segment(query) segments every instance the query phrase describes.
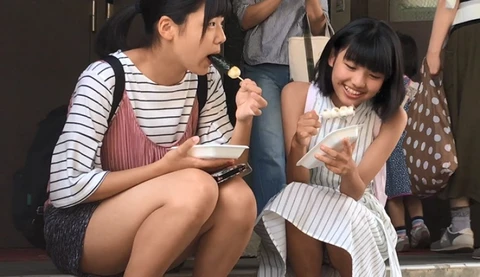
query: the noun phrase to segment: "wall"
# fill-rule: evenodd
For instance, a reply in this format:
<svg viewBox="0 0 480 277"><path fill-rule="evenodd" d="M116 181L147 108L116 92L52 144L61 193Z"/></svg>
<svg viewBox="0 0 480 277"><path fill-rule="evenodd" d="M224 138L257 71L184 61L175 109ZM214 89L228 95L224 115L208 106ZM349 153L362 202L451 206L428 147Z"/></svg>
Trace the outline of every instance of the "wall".
<svg viewBox="0 0 480 277"><path fill-rule="evenodd" d="M352 4L351 0L331 0L330 6L330 10L331 22L334 29L337 30L341 28L350 22L351 18L351 8ZM345 9L346 10L337 12L336 5L337 1L345 3L344 4Z"/></svg>

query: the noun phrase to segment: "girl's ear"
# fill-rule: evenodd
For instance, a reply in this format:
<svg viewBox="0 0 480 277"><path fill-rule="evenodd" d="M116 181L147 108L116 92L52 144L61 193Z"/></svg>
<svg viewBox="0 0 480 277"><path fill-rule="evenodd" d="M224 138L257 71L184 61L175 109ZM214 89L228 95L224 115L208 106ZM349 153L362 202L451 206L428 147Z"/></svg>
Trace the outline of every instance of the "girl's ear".
<svg viewBox="0 0 480 277"><path fill-rule="evenodd" d="M166 16L162 16L159 20L157 24L157 30L161 37L169 41L173 39L178 31L178 25L174 23L172 19Z"/></svg>
<svg viewBox="0 0 480 277"><path fill-rule="evenodd" d="M334 65L336 60L336 56L333 50L328 59L328 62L329 66L333 68Z"/></svg>

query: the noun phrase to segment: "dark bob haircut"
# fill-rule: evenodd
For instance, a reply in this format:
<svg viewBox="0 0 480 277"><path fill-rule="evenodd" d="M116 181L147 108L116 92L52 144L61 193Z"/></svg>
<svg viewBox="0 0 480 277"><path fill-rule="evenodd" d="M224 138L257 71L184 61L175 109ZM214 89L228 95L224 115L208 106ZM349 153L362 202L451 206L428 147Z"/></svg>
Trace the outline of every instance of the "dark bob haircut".
<svg viewBox="0 0 480 277"><path fill-rule="evenodd" d="M330 55L338 55L341 51L346 50L344 59L348 60L373 72L383 74L385 77L384 82L379 92L371 99L374 110L383 122L395 114L403 101L405 96L405 88L403 82L403 61L401 45L398 37L393 29L383 21L369 18L363 18L351 22L332 36L321 55L315 69L315 83L319 88L323 95L330 96L335 93L332 82L332 68L328 62Z"/></svg>
<svg viewBox="0 0 480 277"><path fill-rule="evenodd" d="M400 41L402 48L404 67L404 74L411 79L418 73L419 66L418 63L418 51L417 44L412 36L396 31Z"/></svg>
<svg viewBox="0 0 480 277"><path fill-rule="evenodd" d="M204 3L205 6L204 13L203 34L205 33L208 26L209 21L216 17L220 16L224 17L231 13L231 4L230 0L139 0L137 4L129 6L121 10L109 19L99 32L96 42L95 51L100 57L104 57L115 51L120 50L124 51L129 49L127 42L127 35L131 24L135 16L141 14L143 19L146 36L146 41L144 46L148 47L152 45L158 37L156 26L162 16L166 16L170 18L178 25L185 23L187 16L192 13L197 12Z"/></svg>

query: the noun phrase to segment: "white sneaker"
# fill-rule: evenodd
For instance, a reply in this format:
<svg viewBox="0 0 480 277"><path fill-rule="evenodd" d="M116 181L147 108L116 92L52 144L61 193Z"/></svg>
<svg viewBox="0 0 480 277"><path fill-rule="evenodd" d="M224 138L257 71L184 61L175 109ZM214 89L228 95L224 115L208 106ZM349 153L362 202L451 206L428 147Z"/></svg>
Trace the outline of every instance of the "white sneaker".
<svg viewBox="0 0 480 277"><path fill-rule="evenodd" d="M430 234L429 230L425 224L420 224L420 225L413 227L410 233L411 235L411 247L414 248L419 248L421 249L428 248L430 244Z"/></svg>
<svg viewBox="0 0 480 277"><path fill-rule="evenodd" d="M410 248L410 244L408 236L398 236L396 247L396 251L399 252L405 252L409 250Z"/></svg>
<svg viewBox="0 0 480 277"><path fill-rule="evenodd" d="M458 232L451 232L451 226L446 229L439 241L432 243L431 247L431 251L437 252L452 253L471 253L474 248L474 236L473 231L469 228L464 229Z"/></svg>

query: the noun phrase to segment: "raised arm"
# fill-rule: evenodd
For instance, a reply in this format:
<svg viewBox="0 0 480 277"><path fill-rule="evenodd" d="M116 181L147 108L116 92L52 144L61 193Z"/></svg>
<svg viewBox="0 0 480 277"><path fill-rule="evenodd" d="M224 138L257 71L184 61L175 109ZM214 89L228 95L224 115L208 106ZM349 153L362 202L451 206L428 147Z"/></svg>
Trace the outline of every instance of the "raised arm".
<svg viewBox="0 0 480 277"><path fill-rule="evenodd" d="M238 18L240 23L243 30L247 30L252 28L258 25L268 18L278 7L281 4L282 0L266 0L256 3L252 0L233 0L234 7Z"/></svg>
<svg viewBox="0 0 480 277"><path fill-rule="evenodd" d="M328 7L322 7L321 0L305 0L305 5L306 11L310 24L312 35L316 36L319 35L323 34L325 31L326 24L327 20L326 13L326 8Z"/></svg>
<svg viewBox="0 0 480 277"><path fill-rule="evenodd" d="M237 92L235 102L237 106L235 127L232 127L227 112L226 97L223 87L220 73L212 66L209 75L209 90L207 98L207 102L200 114L198 134L202 144L224 144L228 143L234 145L250 145L250 140L253 117L261 115L261 109L265 107L267 103L261 96L261 90L253 81L246 79L241 82L239 91ZM249 152L245 151L237 161L241 163L247 162Z"/></svg>
<svg viewBox="0 0 480 277"><path fill-rule="evenodd" d="M459 1L457 0L455 5L453 9L446 8L446 0L438 0L437 6L432 28L429 44L427 52L427 60L430 70L431 74L437 74L440 70L440 55L442 48L447 36L449 30L455 18L457 10L459 5Z"/></svg>

